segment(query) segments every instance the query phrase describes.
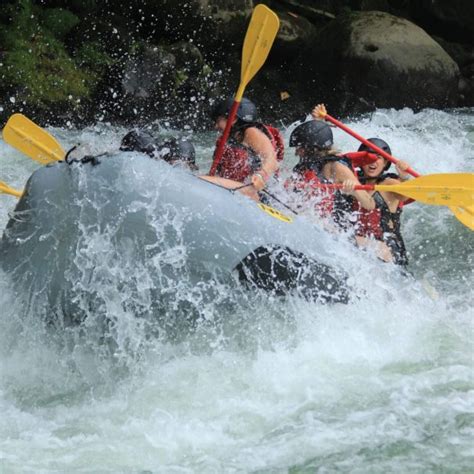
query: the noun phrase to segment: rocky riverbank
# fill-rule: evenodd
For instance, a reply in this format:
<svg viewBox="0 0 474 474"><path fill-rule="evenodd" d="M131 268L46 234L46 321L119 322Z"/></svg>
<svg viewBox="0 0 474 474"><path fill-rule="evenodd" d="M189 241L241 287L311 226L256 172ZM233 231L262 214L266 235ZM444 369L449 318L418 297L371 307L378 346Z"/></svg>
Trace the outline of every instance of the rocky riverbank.
<svg viewBox="0 0 474 474"><path fill-rule="evenodd" d="M241 49L250 14L257 0L126 0L5 0L0 15L0 119L2 123L13 113L20 111L41 123L81 124L103 120L108 122L141 124L158 119L180 126L203 128L210 126L207 112L216 98L234 93L239 83ZM267 63L248 86L247 95L258 104L263 118L274 122L291 120L307 112L315 102L326 102L333 113L339 116L372 110L377 107L413 108L474 106L474 2L467 0L453 2L414 0L281 0L264 2L280 16L281 27Z"/></svg>

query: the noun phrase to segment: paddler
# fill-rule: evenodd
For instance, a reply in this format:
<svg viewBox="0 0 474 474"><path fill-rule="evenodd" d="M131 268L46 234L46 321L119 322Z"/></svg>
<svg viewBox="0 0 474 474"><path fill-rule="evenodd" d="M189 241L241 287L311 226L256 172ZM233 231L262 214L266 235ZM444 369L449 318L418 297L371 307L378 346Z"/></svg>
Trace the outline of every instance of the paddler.
<svg viewBox="0 0 474 474"><path fill-rule="evenodd" d="M357 244L362 247L366 247L375 241L376 243L378 256L385 261L392 262L405 267L408 263L406 249L400 229L400 221L403 203L409 199L397 193L382 191L368 191L375 202L375 209L371 210L364 209L357 200L353 200L352 209L356 216L355 229ZM409 167L408 163L400 160L395 164L398 174L388 172L392 162L377 154L377 161L363 166L357 171L358 180L361 184L386 185L396 185L410 178L406 171ZM369 141L390 155L392 151L386 141L379 138L370 138ZM350 194L355 195L354 187L358 181L349 181L344 182L344 191ZM359 147L359 151L371 151L367 145L363 144Z"/></svg>
<svg viewBox="0 0 474 474"><path fill-rule="evenodd" d="M350 161L338 152L334 147L332 130L327 123L319 119L319 110L325 109L322 104L315 107L312 114L314 119L302 123L296 127L290 135L289 146L295 148L295 154L299 157L299 161L293 169L293 174L286 184L286 189L300 193L305 201L310 200L319 216L324 217L331 216L337 225L344 228L348 227L346 220L352 209L352 199L339 191L327 190L323 189L321 185L328 184L341 184L347 181L358 183L351 166ZM355 191L351 189L351 193L364 209L370 210L375 209L375 200L365 191Z"/></svg>
<svg viewBox="0 0 474 474"><path fill-rule="evenodd" d="M199 169L195 162L196 157L195 148L191 141L185 138L179 138L169 137L162 140L157 140L147 132L142 130L133 130L125 135L121 141L120 150L125 151L136 151L144 153L152 158L164 160L173 166L182 167L186 168L192 171L196 171Z"/></svg>
<svg viewBox="0 0 474 474"><path fill-rule="evenodd" d="M120 150L125 151L137 151L146 154L152 158L157 159L162 159L174 166L183 166L188 168L192 171L198 170L195 160L195 150L193 144L188 140L183 139L169 138L162 141L156 140L152 135L145 131L141 130L133 130L125 135L121 141ZM246 186L242 186L242 183L232 180L220 177L212 176L198 176L202 179L210 182L216 185L230 190L234 190L256 201L261 201L257 191L251 183Z"/></svg>
<svg viewBox="0 0 474 474"><path fill-rule="evenodd" d="M268 181L277 171L279 167L278 161L283 160L283 140L280 133L276 128L260 123L257 119L257 110L255 104L246 98L242 98L233 124L230 133L229 140L225 145L223 154L216 171L216 176L229 179L243 183L251 182L258 191L262 190ZM215 124L216 129L223 132L227 123L227 118L233 103L233 97L217 102L212 110L211 117ZM215 149L222 138L223 137L219 137Z"/></svg>

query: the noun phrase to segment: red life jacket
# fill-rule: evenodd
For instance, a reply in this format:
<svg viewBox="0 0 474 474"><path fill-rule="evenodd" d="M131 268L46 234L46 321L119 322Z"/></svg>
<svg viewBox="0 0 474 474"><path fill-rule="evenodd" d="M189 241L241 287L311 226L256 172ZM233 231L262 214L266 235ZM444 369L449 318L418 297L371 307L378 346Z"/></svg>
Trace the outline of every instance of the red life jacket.
<svg viewBox="0 0 474 474"><path fill-rule="evenodd" d="M291 189L297 192L302 192L305 200L316 198L315 211L322 217L334 216L335 212L341 213L343 209L347 211L349 207L341 201L346 198L337 190L321 189L320 184L329 184L332 182L323 176L323 167L329 162L342 162L348 166L348 163L344 160L344 156L333 155L335 156L330 156L323 160L313 163L301 163L295 166L293 170L295 176L286 181L285 186L287 189Z"/></svg>
<svg viewBox="0 0 474 474"><path fill-rule="evenodd" d="M284 140L282 135L280 131L276 128L272 126L268 125L258 124L262 125L263 129L259 127L256 127L263 131L270 139L275 150L276 154L277 160L281 162L284 157Z"/></svg>
<svg viewBox="0 0 474 474"><path fill-rule="evenodd" d="M216 170L216 176L234 180L240 182L244 182L246 178L259 168L260 164L260 158L254 153L252 149L232 139L230 139L224 146L223 153ZM222 138L223 137L219 137L216 143L216 150Z"/></svg>
<svg viewBox="0 0 474 474"><path fill-rule="evenodd" d="M290 185L288 185L289 180L285 183L285 187L292 186L294 191L303 193L303 199L306 200L315 199L315 210L320 217L327 217L331 216L334 206L334 191L320 188L319 185L329 183L329 180L319 178L316 172L310 169L306 169L300 174L296 180L292 180Z"/></svg>
<svg viewBox="0 0 474 474"><path fill-rule="evenodd" d="M353 211L357 214L356 233L358 236L371 237L383 241L383 231L381 223L382 219L382 210L378 207L372 210L368 210L362 207L358 201L354 199Z"/></svg>
<svg viewBox="0 0 474 474"><path fill-rule="evenodd" d="M251 148L231 138L224 146L223 154L216 171L216 176L222 177L242 182L261 166L261 159ZM238 128L243 134L247 128L254 127L259 129L269 138L276 153L277 160L282 161L284 154L284 143L283 138L279 130L271 126L258 123L249 123L243 128ZM220 136L216 143L216 149L222 139Z"/></svg>

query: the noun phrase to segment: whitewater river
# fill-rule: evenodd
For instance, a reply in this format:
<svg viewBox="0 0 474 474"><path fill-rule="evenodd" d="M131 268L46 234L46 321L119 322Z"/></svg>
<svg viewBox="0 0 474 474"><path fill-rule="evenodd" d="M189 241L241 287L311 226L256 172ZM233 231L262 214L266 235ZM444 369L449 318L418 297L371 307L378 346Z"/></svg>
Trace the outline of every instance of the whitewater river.
<svg viewBox="0 0 474 474"><path fill-rule="evenodd" d="M32 295L20 295L8 283L8 276L0 273L0 473L237 473L416 472L470 472L474 470L473 284L474 234L458 222L448 209L415 203L404 209L403 226L414 279L402 278L395 269L384 270L380 277L372 256L356 264L345 254L338 259L366 290L364 297L348 305L325 306L293 298L274 300L252 296L228 286L220 288L218 301L207 298L195 287L185 300L202 318L195 328L172 331L165 336L154 333L121 304L120 295L109 291L109 318L116 323L100 335L90 313L86 326L60 329L45 325ZM406 160L422 174L474 171L474 111L383 111L347 124L365 137L380 136L390 143L394 155ZM83 130L48 129L67 148L80 141L91 153L115 149L126 131L101 123ZM1 179L20 190L38 165L0 141ZM210 134L194 136L202 172L208 170L213 138ZM12 196L0 195L0 230L5 227L16 200ZM354 151L359 143L335 129L335 142L342 151ZM292 149L288 149L287 167L295 163ZM109 281L104 264L104 286Z"/></svg>

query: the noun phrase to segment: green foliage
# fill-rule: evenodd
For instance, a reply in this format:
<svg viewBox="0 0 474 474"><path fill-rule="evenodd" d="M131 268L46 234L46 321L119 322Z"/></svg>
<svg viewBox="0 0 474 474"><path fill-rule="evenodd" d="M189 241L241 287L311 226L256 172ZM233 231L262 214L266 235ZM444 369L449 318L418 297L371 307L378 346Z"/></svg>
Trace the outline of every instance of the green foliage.
<svg viewBox="0 0 474 474"><path fill-rule="evenodd" d="M175 71L175 86L178 87L185 83L189 78L189 77L186 71L182 69L178 69L176 70Z"/></svg>
<svg viewBox="0 0 474 474"><path fill-rule="evenodd" d="M8 5L9 24L0 29L0 42L3 46L2 66L0 70L0 89L15 95L17 100L42 109L54 104L69 103L74 106L80 101L91 96L100 77L100 70L111 61L108 55L101 53L97 44L86 44L81 47L77 58L82 70L70 56L60 39L78 23L79 19L69 11L60 9L50 9L42 11L29 0L18 0L15 6Z"/></svg>
<svg viewBox="0 0 474 474"><path fill-rule="evenodd" d="M56 38L61 39L66 37L67 35L80 21L78 17L69 11L61 8L50 8L45 10L41 14L41 22L43 27L51 32Z"/></svg>
<svg viewBox="0 0 474 474"><path fill-rule="evenodd" d="M17 98L37 106L46 106L50 103L69 101L69 96L76 98L84 98L89 96L89 86L92 78L87 74L77 69L76 65L67 54L62 45L53 37L37 35L30 41L18 38L16 42L16 48L6 53L4 65L6 82L15 87L20 91Z"/></svg>
<svg viewBox="0 0 474 474"><path fill-rule="evenodd" d="M82 68L86 68L90 70L99 73L112 64L113 60L101 47L100 43L96 41L93 41L82 44L75 53L75 62Z"/></svg>
<svg viewBox="0 0 474 474"><path fill-rule="evenodd" d="M68 8L77 13L88 13L95 10L98 6L97 4L103 3L103 1L89 0L68 0L67 3Z"/></svg>
<svg viewBox="0 0 474 474"><path fill-rule="evenodd" d="M213 72L211 67L206 63L204 63L203 67L201 72L202 76L206 77L211 75L212 71Z"/></svg>
<svg viewBox="0 0 474 474"><path fill-rule="evenodd" d="M19 0L14 4L9 4L3 7L2 16L5 18L9 18L8 27L4 27L0 28L0 38L3 48L8 50L12 40L18 35L25 37L29 37L35 34L38 29L37 19L35 18L34 11L31 0Z"/></svg>

